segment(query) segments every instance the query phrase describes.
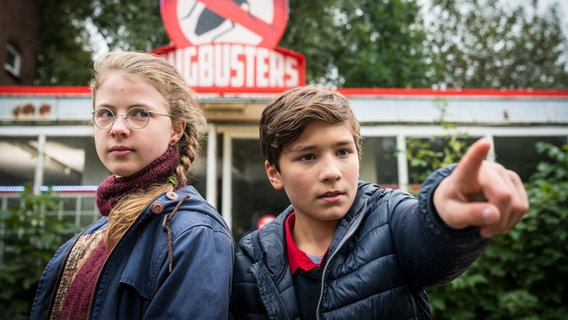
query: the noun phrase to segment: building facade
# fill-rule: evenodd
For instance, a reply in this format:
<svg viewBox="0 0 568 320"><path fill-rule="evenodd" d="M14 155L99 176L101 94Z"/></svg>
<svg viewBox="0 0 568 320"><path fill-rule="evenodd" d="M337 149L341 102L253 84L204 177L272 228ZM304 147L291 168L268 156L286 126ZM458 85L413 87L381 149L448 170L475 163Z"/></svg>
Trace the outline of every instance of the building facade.
<svg viewBox="0 0 568 320"><path fill-rule="evenodd" d="M31 85L33 82L37 56L37 49L40 19L40 1L36 0L5 0L0 2L0 85Z"/></svg>
<svg viewBox="0 0 568 320"><path fill-rule="evenodd" d="M360 178L385 186L409 189L418 185L416 170L409 163L406 154L409 142L419 139L457 135L470 142L482 137L492 140L494 147L489 158L516 170L526 182L542 157L535 150L536 141L545 141L557 145L568 144L568 91L439 90L423 89L338 89L349 99L360 122L364 139ZM110 174L99 161L95 151L90 122L92 109L89 89L85 87L10 87L0 87L0 209L4 210L18 201L18 193L27 182L38 192L50 187L61 197L59 216L84 226L100 217L94 201L97 185ZM267 180L259 147L257 123L263 108L281 92L264 90L260 93L216 94L198 93L198 100L209 121L208 134L203 154L195 165L191 182L222 214L232 228L234 236L238 238L256 225L256 218L266 214L278 214L288 204L284 192L273 190ZM453 125L445 128L440 120Z"/></svg>

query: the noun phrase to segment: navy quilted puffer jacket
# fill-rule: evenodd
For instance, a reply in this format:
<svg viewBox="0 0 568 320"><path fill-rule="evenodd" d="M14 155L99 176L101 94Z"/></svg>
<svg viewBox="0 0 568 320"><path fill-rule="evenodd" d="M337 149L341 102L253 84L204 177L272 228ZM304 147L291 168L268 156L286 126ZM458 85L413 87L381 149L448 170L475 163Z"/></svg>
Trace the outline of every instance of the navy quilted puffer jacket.
<svg viewBox="0 0 568 320"><path fill-rule="evenodd" d="M423 185L418 200L408 193L397 190L383 189L376 185L364 182L358 184L358 194L352 207L339 223L328 252L322 280L323 285L318 300L318 319L431 319L425 288L449 282L465 271L488 244L488 240L481 238L477 228L454 230L446 226L438 216L432 204L433 191L442 179L450 173L453 167L447 167L439 170L430 176ZM287 264L284 225L286 218L293 210L290 206L272 222L260 230L248 235L240 241L233 277L233 291L231 311L235 319L299 319L300 315L291 273Z"/></svg>

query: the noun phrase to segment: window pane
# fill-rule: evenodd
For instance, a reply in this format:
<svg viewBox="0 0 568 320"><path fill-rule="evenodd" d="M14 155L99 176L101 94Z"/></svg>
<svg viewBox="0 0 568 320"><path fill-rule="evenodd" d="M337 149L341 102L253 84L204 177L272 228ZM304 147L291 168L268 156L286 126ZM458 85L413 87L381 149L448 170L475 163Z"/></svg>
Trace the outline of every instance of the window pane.
<svg viewBox="0 0 568 320"><path fill-rule="evenodd" d="M385 186L398 185L398 168L396 144L396 137L368 137L363 140L362 153L362 157L360 167L360 179L363 180Z"/></svg>
<svg viewBox="0 0 568 320"><path fill-rule="evenodd" d="M23 138L17 137L2 137L0 140L0 185L5 186L20 186L28 183L33 184L35 173L35 169L37 161L37 153L33 152L32 144L38 141L36 137L27 137Z"/></svg>
<svg viewBox="0 0 568 320"><path fill-rule="evenodd" d="M264 167L264 161L261 154L259 144L259 140L255 139L233 139L232 172L232 199L233 235L238 240L244 235L254 229L259 217L266 214L278 215L289 203L283 190L274 190L268 181Z"/></svg>
<svg viewBox="0 0 568 320"><path fill-rule="evenodd" d="M466 151L469 146L480 138L476 138L460 137L455 140L448 136L442 136L438 137L409 137L406 139L407 149L410 153L411 157L408 161L408 168L409 184L421 185L428 176L434 171L446 165L458 162Z"/></svg>
<svg viewBox="0 0 568 320"><path fill-rule="evenodd" d="M566 137L495 137L494 140L495 145L496 161L502 164L506 167L518 173L522 180L526 182L535 171L538 164L542 161L547 159L546 155L538 154L536 150L536 143L541 141L543 142L547 142L556 146L560 146L568 142Z"/></svg>

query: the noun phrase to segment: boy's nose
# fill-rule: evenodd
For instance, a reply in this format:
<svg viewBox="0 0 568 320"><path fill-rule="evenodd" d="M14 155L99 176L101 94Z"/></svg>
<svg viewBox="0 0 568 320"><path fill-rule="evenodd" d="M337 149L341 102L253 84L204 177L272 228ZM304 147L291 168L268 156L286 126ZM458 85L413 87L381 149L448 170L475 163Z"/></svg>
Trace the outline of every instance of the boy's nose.
<svg viewBox="0 0 568 320"><path fill-rule="evenodd" d="M322 161L321 175L321 179L324 181L336 181L340 179L341 177L341 171L339 163L333 159L327 159L326 161Z"/></svg>

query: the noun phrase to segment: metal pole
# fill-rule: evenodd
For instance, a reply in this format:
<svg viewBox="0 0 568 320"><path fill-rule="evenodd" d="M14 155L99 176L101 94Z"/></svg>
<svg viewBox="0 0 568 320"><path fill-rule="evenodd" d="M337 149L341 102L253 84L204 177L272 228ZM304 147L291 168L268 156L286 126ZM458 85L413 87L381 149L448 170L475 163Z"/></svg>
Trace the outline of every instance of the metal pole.
<svg viewBox="0 0 568 320"><path fill-rule="evenodd" d="M36 195L40 194L41 190L41 186L43 185L44 170L45 156L45 150L46 138L45 134L39 134L38 139L37 159L36 166L34 181L34 185L33 190Z"/></svg>
<svg viewBox="0 0 568 320"><path fill-rule="evenodd" d="M207 149L206 178L206 198L209 203L213 206L217 208L217 143L217 139L215 125L211 124L208 126Z"/></svg>
<svg viewBox="0 0 568 320"><path fill-rule="evenodd" d="M400 134L396 136L397 148L398 178L398 182L400 189L407 191L409 182L408 168L406 154L406 139L405 135Z"/></svg>

